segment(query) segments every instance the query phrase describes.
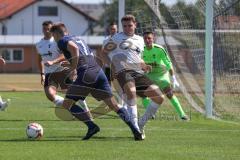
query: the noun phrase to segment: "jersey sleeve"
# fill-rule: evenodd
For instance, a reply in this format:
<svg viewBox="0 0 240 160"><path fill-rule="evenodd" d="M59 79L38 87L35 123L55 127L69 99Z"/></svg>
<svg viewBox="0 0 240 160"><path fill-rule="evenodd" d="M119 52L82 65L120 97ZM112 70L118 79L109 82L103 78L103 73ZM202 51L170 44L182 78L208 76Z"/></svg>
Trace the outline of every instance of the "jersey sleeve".
<svg viewBox="0 0 240 160"><path fill-rule="evenodd" d="M170 70L172 67L172 63L170 58L166 49L162 48L159 48L159 50L161 53L161 58L163 62L166 66L167 70Z"/></svg>
<svg viewBox="0 0 240 160"><path fill-rule="evenodd" d="M67 48L68 40L64 38L58 41L58 48L62 51L67 50Z"/></svg>
<svg viewBox="0 0 240 160"><path fill-rule="evenodd" d="M111 37L107 36L109 37L106 37L103 41L103 46L104 46L110 41Z"/></svg>
<svg viewBox="0 0 240 160"><path fill-rule="evenodd" d="M143 58L144 50L145 45L144 44L144 40L141 36L140 41L140 57Z"/></svg>
<svg viewBox="0 0 240 160"><path fill-rule="evenodd" d="M40 53L39 48L39 43L41 42L39 42L35 44L35 47L38 54Z"/></svg>

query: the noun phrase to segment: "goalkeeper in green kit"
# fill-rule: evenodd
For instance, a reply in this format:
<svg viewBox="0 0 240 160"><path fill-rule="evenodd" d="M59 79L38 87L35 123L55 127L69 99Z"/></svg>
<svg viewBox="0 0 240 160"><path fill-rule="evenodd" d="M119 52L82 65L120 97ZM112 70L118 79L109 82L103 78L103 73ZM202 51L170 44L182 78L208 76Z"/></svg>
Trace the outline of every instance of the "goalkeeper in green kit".
<svg viewBox="0 0 240 160"><path fill-rule="evenodd" d="M153 66L151 72L147 73L147 76L157 85L158 85L161 90L168 98L182 120L188 120L188 118L185 114L178 99L173 93L173 88L177 86L179 87L179 84L176 79L173 72L172 63L170 59L166 50L161 46L153 43L154 41L154 36L153 32L145 32L144 35L144 40L145 44L144 51L142 57L146 64ZM143 127L145 124L147 120L145 117L150 115L145 115L148 114L153 114L150 116L154 116L157 111L157 108L149 108L152 106L155 106L150 104L153 103L150 99L146 98L143 99L143 104L146 109L146 111L144 115L139 119L139 126Z"/></svg>

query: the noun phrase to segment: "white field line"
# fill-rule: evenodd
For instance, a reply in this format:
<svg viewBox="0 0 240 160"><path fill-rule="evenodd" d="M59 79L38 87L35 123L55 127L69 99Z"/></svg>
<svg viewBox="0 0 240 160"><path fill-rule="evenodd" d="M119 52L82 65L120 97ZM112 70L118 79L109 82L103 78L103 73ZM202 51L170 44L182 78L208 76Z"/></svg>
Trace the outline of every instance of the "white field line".
<svg viewBox="0 0 240 160"><path fill-rule="evenodd" d="M240 125L240 123L239 122L229 121L217 118L212 118L215 120L220 122L232 124L236 125Z"/></svg>

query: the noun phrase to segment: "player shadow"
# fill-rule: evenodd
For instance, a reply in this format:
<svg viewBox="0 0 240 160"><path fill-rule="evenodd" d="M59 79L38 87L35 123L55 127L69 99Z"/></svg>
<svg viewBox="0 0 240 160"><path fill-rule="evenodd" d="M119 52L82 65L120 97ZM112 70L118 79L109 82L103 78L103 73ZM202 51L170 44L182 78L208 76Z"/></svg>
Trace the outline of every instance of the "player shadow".
<svg viewBox="0 0 240 160"><path fill-rule="evenodd" d="M84 141L82 140L83 136L63 136L59 137L49 137L43 138L39 140L33 140L25 138L13 139L0 139L0 142L11 142L15 143L20 142L18 143L22 142L37 143L52 141L50 142L58 142L56 141L62 142L79 141L81 141L86 142ZM133 140L133 137L117 137L119 136L114 137L110 137L96 136L97 137L92 137L92 138L86 141L87 142L88 141L126 141Z"/></svg>
<svg viewBox="0 0 240 160"><path fill-rule="evenodd" d="M99 136L94 137L90 138L93 140L100 141L122 141L127 140L125 141L133 140L133 137L121 137L117 136L113 137L109 137L105 136L107 137Z"/></svg>
<svg viewBox="0 0 240 160"><path fill-rule="evenodd" d="M82 141L81 138L78 137L78 139L45 139L43 138L39 140L31 140L26 138L24 139L25 138L21 139L14 139L4 140L0 140L0 142L12 142L14 143L19 142L23 142L36 143L40 143L42 142L53 141L51 142L56 141L54 142L59 141L64 142L64 141L68 142L69 141Z"/></svg>
<svg viewBox="0 0 240 160"><path fill-rule="evenodd" d="M103 136L93 136L95 137L91 137L90 140L93 141L114 141L118 140L121 141L126 140L133 139L133 137L127 137L119 136L111 137L105 136L107 137ZM71 140L75 141L73 140L80 141L78 140L82 141L82 138L85 136L79 136L75 135L77 136L68 136L54 137L56 136L52 137L46 137L52 139L54 142L54 139L58 139L56 140L59 141L62 139L66 141L68 141L68 139Z"/></svg>

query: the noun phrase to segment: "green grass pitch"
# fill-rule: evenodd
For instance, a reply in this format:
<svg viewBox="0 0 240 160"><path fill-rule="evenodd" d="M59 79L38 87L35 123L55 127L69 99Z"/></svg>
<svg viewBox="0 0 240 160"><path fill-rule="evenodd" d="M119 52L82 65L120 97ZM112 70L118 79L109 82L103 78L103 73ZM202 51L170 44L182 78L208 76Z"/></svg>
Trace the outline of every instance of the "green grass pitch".
<svg viewBox="0 0 240 160"><path fill-rule="evenodd" d="M88 141L82 141L81 138L86 134L86 128L83 123L76 121L63 121L57 118L55 114L53 105L46 99L43 92L1 92L0 94L4 99L11 98L11 104L4 112L0 112L0 160L94 160L110 160L114 159L119 160L208 160L240 160L240 125L236 123L229 123L221 121L210 120L197 113L193 112L191 121L187 122L183 122L179 120L163 118L158 118L149 122L145 129L146 135L146 140L138 142L134 141L130 132L126 125L117 118L113 116L105 116L105 118L99 118L94 121L101 127L101 132ZM44 135L42 139L38 141L31 141L26 138L25 131L26 125L31 122L38 122L44 127ZM161 106L160 112L166 113L169 108L164 110L165 106ZM89 107L95 103L91 98L88 101ZM175 112L170 112L171 116ZM113 112L109 114L115 115Z"/></svg>

